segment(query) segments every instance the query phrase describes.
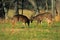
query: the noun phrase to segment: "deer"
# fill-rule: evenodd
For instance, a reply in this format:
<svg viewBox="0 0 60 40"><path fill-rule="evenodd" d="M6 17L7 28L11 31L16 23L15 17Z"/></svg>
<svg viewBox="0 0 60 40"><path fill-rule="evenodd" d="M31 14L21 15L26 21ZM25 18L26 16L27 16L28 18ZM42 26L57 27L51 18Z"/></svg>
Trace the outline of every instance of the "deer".
<svg viewBox="0 0 60 40"><path fill-rule="evenodd" d="M30 22L29 18L27 16L20 14L16 15L14 15L13 18L13 20L20 22L22 22L26 24L27 23L29 27Z"/></svg>
<svg viewBox="0 0 60 40"><path fill-rule="evenodd" d="M44 14L46 19L46 21L48 24L49 27L54 21L54 18L52 14L53 13L48 12L44 12L46 13Z"/></svg>
<svg viewBox="0 0 60 40"><path fill-rule="evenodd" d="M42 22L45 18L48 24L51 24L53 16L52 15L50 12L46 12L38 14L35 16L31 16L30 21L31 19L31 24L34 20L38 22L36 23L42 23Z"/></svg>
<svg viewBox="0 0 60 40"><path fill-rule="evenodd" d="M31 16L30 21L31 19L31 24L33 21L37 21L37 23L41 23L43 19L43 14L39 14L35 16Z"/></svg>

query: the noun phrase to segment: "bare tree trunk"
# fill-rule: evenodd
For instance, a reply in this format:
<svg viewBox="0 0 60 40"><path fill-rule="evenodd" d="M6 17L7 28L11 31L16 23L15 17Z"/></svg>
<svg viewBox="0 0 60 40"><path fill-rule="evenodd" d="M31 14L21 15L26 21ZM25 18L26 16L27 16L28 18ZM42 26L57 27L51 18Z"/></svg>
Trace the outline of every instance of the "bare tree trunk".
<svg viewBox="0 0 60 40"><path fill-rule="evenodd" d="M46 0L46 11L48 11L48 4L47 1L49 0Z"/></svg>
<svg viewBox="0 0 60 40"><path fill-rule="evenodd" d="M37 7L35 0L28 0L33 6L34 8L34 12L35 10L34 14L31 15L34 16L39 13Z"/></svg>
<svg viewBox="0 0 60 40"><path fill-rule="evenodd" d="M56 8L58 12L58 15L60 15L60 0L56 0Z"/></svg>
<svg viewBox="0 0 60 40"><path fill-rule="evenodd" d="M22 0L22 13L23 15L23 11L24 7L23 9L24 1L25 0Z"/></svg>
<svg viewBox="0 0 60 40"><path fill-rule="evenodd" d="M55 12L55 0L51 0L52 8L52 13L54 19L56 13Z"/></svg>
<svg viewBox="0 0 60 40"><path fill-rule="evenodd" d="M17 0L15 2L15 11L16 9L15 15L18 15L19 13L18 2Z"/></svg>
<svg viewBox="0 0 60 40"><path fill-rule="evenodd" d="M3 0L0 0L0 18L5 18L5 13L3 4Z"/></svg>

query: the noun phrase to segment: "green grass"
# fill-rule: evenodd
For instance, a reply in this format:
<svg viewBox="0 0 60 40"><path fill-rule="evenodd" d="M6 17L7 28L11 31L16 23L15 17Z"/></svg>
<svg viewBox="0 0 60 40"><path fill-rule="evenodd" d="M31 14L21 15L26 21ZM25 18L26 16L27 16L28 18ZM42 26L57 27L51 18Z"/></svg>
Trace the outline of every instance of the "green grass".
<svg viewBox="0 0 60 40"><path fill-rule="evenodd" d="M22 23L17 22L18 25L15 25L13 29L12 30L12 26L11 23L0 24L0 40L60 40L60 22L55 22L53 27L51 24L51 27L48 27L46 23L41 24L37 25L35 24L37 23L32 22L34 23L31 23L29 27L27 25L25 26L22 25ZM24 28L23 29L23 27L24 27ZM12 31L13 30L15 31Z"/></svg>

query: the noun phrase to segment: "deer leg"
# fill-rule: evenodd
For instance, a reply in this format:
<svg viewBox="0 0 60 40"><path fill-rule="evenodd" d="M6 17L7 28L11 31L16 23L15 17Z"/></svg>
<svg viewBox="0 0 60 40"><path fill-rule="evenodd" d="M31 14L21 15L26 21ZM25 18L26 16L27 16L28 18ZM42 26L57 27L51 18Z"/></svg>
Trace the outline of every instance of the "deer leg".
<svg viewBox="0 0 60 40"><path fill-rule="evenodd" d="M42 20L40 20L40 24L42 24Z"/></svg>
<svg viewBox="0 0 60 40"><path fill-rule="evenodd" d="M30 22L31 21L27 21L28 26L29 26Z"/></svg>

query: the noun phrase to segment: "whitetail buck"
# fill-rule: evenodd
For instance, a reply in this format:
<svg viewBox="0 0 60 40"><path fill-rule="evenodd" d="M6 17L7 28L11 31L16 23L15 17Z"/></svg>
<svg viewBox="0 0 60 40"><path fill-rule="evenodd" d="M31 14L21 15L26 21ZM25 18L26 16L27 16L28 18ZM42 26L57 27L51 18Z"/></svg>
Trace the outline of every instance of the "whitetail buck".
<svg viewBox="0 0 60 40"><path fill-rule="evenodd" d="M24 15L18 14L19 15L15 15L13 16L13 20L15 20L19 22L19 21L25 23L26 24L27 23L29 27L30 20Z"/></svg>
<svg viewBox="0 0 60 40"><path fill-rule="evenodd" d="M31 18L31 22L35 20L36 21L39 23L41 23L43 19L46 19L48 24L50 24L52 22L52 18L53 18L52 14L48 12L44 12L46 13L37 14L36 16L32 17Z"/></svg>

